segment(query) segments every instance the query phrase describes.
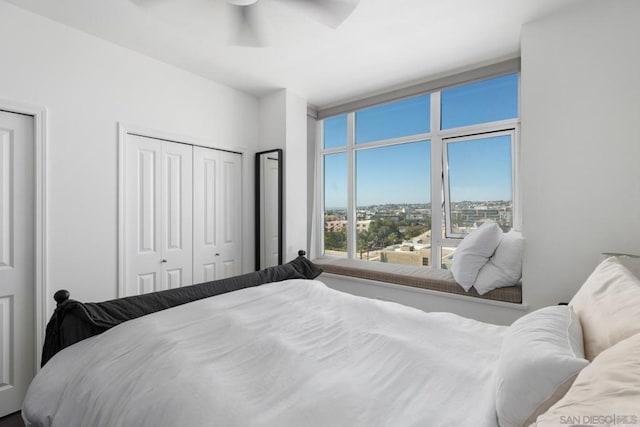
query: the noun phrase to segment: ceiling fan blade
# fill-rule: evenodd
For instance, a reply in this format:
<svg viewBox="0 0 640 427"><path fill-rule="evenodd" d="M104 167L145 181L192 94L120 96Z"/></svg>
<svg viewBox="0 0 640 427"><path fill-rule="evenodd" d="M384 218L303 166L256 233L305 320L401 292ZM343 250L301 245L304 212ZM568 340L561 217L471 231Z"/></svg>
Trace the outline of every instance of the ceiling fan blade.
<svg viewBox="0 0 640 427"><path fill-rule="evenodd" d="M359 0L273 0L301 13L318 22L332 28L336 28L354 11L358 4Z"/></svg>
<svg viewBox="0 0 640 427"><path fill-rule="evenodd" d="M146 9L152 8L157 6L163 3L166 3L173 0L131 0L131 2L141 8Z"/></svg>
<svg viewBox="0 0 640 427"><path fill-rule="evenodd" d="M331 27L336 28L353 10L358 0L261 0L245 6L234 4L228 0L129 0L134 4L152 15L173 31L206 40L234 46L259 47L284 44L298 41Z"/></svg>
<svg viewBox="0 0 640 427"><path fill-rule="evenodd" d="M251 47L260 47L265 45L264 42L260 24L258 3L246 6L241 6L229 5L230 11L231 30L229 33L229 42L233 45Z"/></svg>

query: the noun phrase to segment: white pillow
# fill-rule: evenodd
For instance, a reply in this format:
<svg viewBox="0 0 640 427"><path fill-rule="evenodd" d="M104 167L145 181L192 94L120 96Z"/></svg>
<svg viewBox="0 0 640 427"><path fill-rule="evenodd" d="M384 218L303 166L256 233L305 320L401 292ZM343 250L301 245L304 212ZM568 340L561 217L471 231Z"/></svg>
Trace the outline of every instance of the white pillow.
<svg viewBox="0 0 640 427"><path fill-rule="evenodd" d="M498 362L496 377L496 410L500 427L527 426L536 420L537 416L544 412L565 394L577 375L589 362L584 359L581 324L569 306L550 306L532 312L515 321L506 333Z"/></svg>
<svg viewBox="0 0 640 427"><path fill-rule="evenodd" d="M456 282L462 286L466 292L472 287L480 270L488 261L491 256L495 251L502 238L503 233L498 224L492 221L487 221L469 234L462 240L456 249L453 259L451 271Z"/></svg>
<svg viewBox="0 0 640 427"><path fill-rule="evenodd" d="M566 421L577 419L585 423L590 423L600 419L600 427L604 427L604 422L608 425L636 425L640 418L640 367L638 356L640 352L640 334L636 334L605 350L595 358L591 364L582 370L565 396L539 417L535 426L540 427L552 427L564 425L569 427ZM603 421L603 416L607 416L609 420L613 417L616 421Z"/></svg>
<svg viewBox="0 0 640 427"><path fill-rule="evenodd" d="M633 335L640 333L640 279L627 269L619 257L610 257L600 263L571 300L570 305L580 320L583 330L585 354L589 360L593 360L600 352Z"/></svg>
<svg viewBox="0 0 640 427"><path fill-rule="evenodd" d="M474 286L477 292L482 295L496 288L511 286L516 285L520 280L522 273L522 258L524 247L524 240L521 234L515 231L512 231L503 235L503 237L494 254L484 266L480 270L475 281Z"/></svg>

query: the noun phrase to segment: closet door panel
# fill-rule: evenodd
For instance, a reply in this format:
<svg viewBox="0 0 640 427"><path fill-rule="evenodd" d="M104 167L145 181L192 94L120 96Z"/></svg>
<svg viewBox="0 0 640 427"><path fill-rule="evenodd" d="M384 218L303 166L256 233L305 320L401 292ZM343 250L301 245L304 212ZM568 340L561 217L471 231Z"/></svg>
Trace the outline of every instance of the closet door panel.
<svg viewBox="0 0 640 427"><path fill-rule="evenodd" d="M236 153L224 152L220 152L222 169L221 198L223 205L223 211L218 225L223 232L224 240L223 238L221 256L224 267L222 272L224 277L228 277L241 274L242 270L241 255L241 249L242 229L241 225L242 217L241 176L242 178L241 161L241 155Z"/></svg>
<svg viewBox="0 0 640 427"><path fill-rule="evenodd" d="M5 424L1 417L19 411L28 386L35 373L34 301L35 283L35 206L34 202L35 150L34 117L0 110L0 421L0 425L12 425L11 420Z"/></svg>
<svg viewBox="0 0 640 427"><path fill-rule="evenodd" d="M194 284L238 275L242 273L241 252L241 205L241 154L234 153L194 146L194 268Z"/></svg>
<svg viewBox="0 0 640 427"><path fill-rule="evenodd" d="M167 269L165 272L165 281L167 289L172 289L180 287L185 285L183 278L183 268L177 268L175 269Z"/></svg>
<svg viewBox="0 0 640 427"><path fill-rule="evenodd" d="M125 286L125 296L135 295L193 284L192 283L192 146L136 135L128 134L125 144L125 218L124 222L125 250L126 259L124 268Z"/></svg>
<svg viewBox="0 0 640 427"><path fill-rule="evenodd" d="M151 254L157 252L157 242L158 238L157 229L157 220L159 217L157 209L157 196L158 178L157 174L159 169L157 160L158 152L152 149L145 149L143 148L137 151L138 168L137 175L138 219L139 225L138 254Z"/></svg>
<svg viewBox="0 0 640 427"><path fill-rule="evenodd" d="M138 288L135 293L131 293L131 295L142 294L152 292L158 287L156 280L156 275L155 271L150 273L146 273L138 274Z"/></svg>
<svg viewBox="0 0 640 427"><path fill-rule="evenodd" d="M163 179L162 196L162 240L163 244L162 253L163 274L162 289L174 288L193 284L192 275L192 169L193 146L163 141L162 145L163 167L162 175Z"/></svg>
<svg viewBox="0 0 640 427"><path fill-rule="evenodd" d="M219 278L219 269L221 247L218 224L220 216L221 206L219 202L221 172L220 167L220 151L199 147L194 147L194 169L193 173L194 179L193 189L194 197L194 211L193 215L194 221L193 245L194 249L193 260L194 283L201 283Z"/></svg>
<svg viewBox="0 0 640 427"><path fill-rule="evenodd" d="M242 230L241 155L222 151L128 134L125 149L125 208L124 233L125 239L124 296L169 289L242 274L241 250Z"/></svg>
<svg viewBox="0 0 640 427"><path fill-rule="evenodd" d="M215 262L211 262L213 263L203 264L202 267L202 276L200 276L201 280L201 282L206 282L215 280L216 276L215 271L216 273L216 266Z"/></svg>
<svg viewBox="0 0 640 427"><path fill-rule="evenodd" d="M140 293L160 290L161 262L162 258L161 251L161 202L162 144L157 140L128 134L126 143L125 178L125 247L127 258L125 269L125 289L126 295L136 295Z"/></svg>

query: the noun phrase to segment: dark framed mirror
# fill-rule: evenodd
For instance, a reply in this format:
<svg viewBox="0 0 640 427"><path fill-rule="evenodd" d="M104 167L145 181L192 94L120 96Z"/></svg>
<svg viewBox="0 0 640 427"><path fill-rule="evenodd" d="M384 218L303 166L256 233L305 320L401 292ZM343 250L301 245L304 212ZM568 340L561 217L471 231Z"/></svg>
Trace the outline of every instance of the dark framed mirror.
<svg viewBox="0 0 640 427"><path fill-rule="evenodd" d="M255 166L255 263L256 271L272 266L282 264L283 260L282 248L283 214L283 149L276 149L256 153Z"/></svg>

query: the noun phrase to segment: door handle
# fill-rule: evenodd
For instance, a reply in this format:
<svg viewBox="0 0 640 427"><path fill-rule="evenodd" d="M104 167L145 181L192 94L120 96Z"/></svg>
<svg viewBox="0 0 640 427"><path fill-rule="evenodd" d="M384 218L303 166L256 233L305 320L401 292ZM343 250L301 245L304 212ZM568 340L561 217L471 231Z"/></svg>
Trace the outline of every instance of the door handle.
<svg viewBox="0 0 640 427"><path fill-rule="evenodd" d="M215 256L220 256L220 253L215 253Z"/></svg>
<svg viewBox="0 0 640 427"><path fill-rule="evenodd" d="M162 263L166 263L169 262L165 259L162 259L161 262Z"/></svg>

